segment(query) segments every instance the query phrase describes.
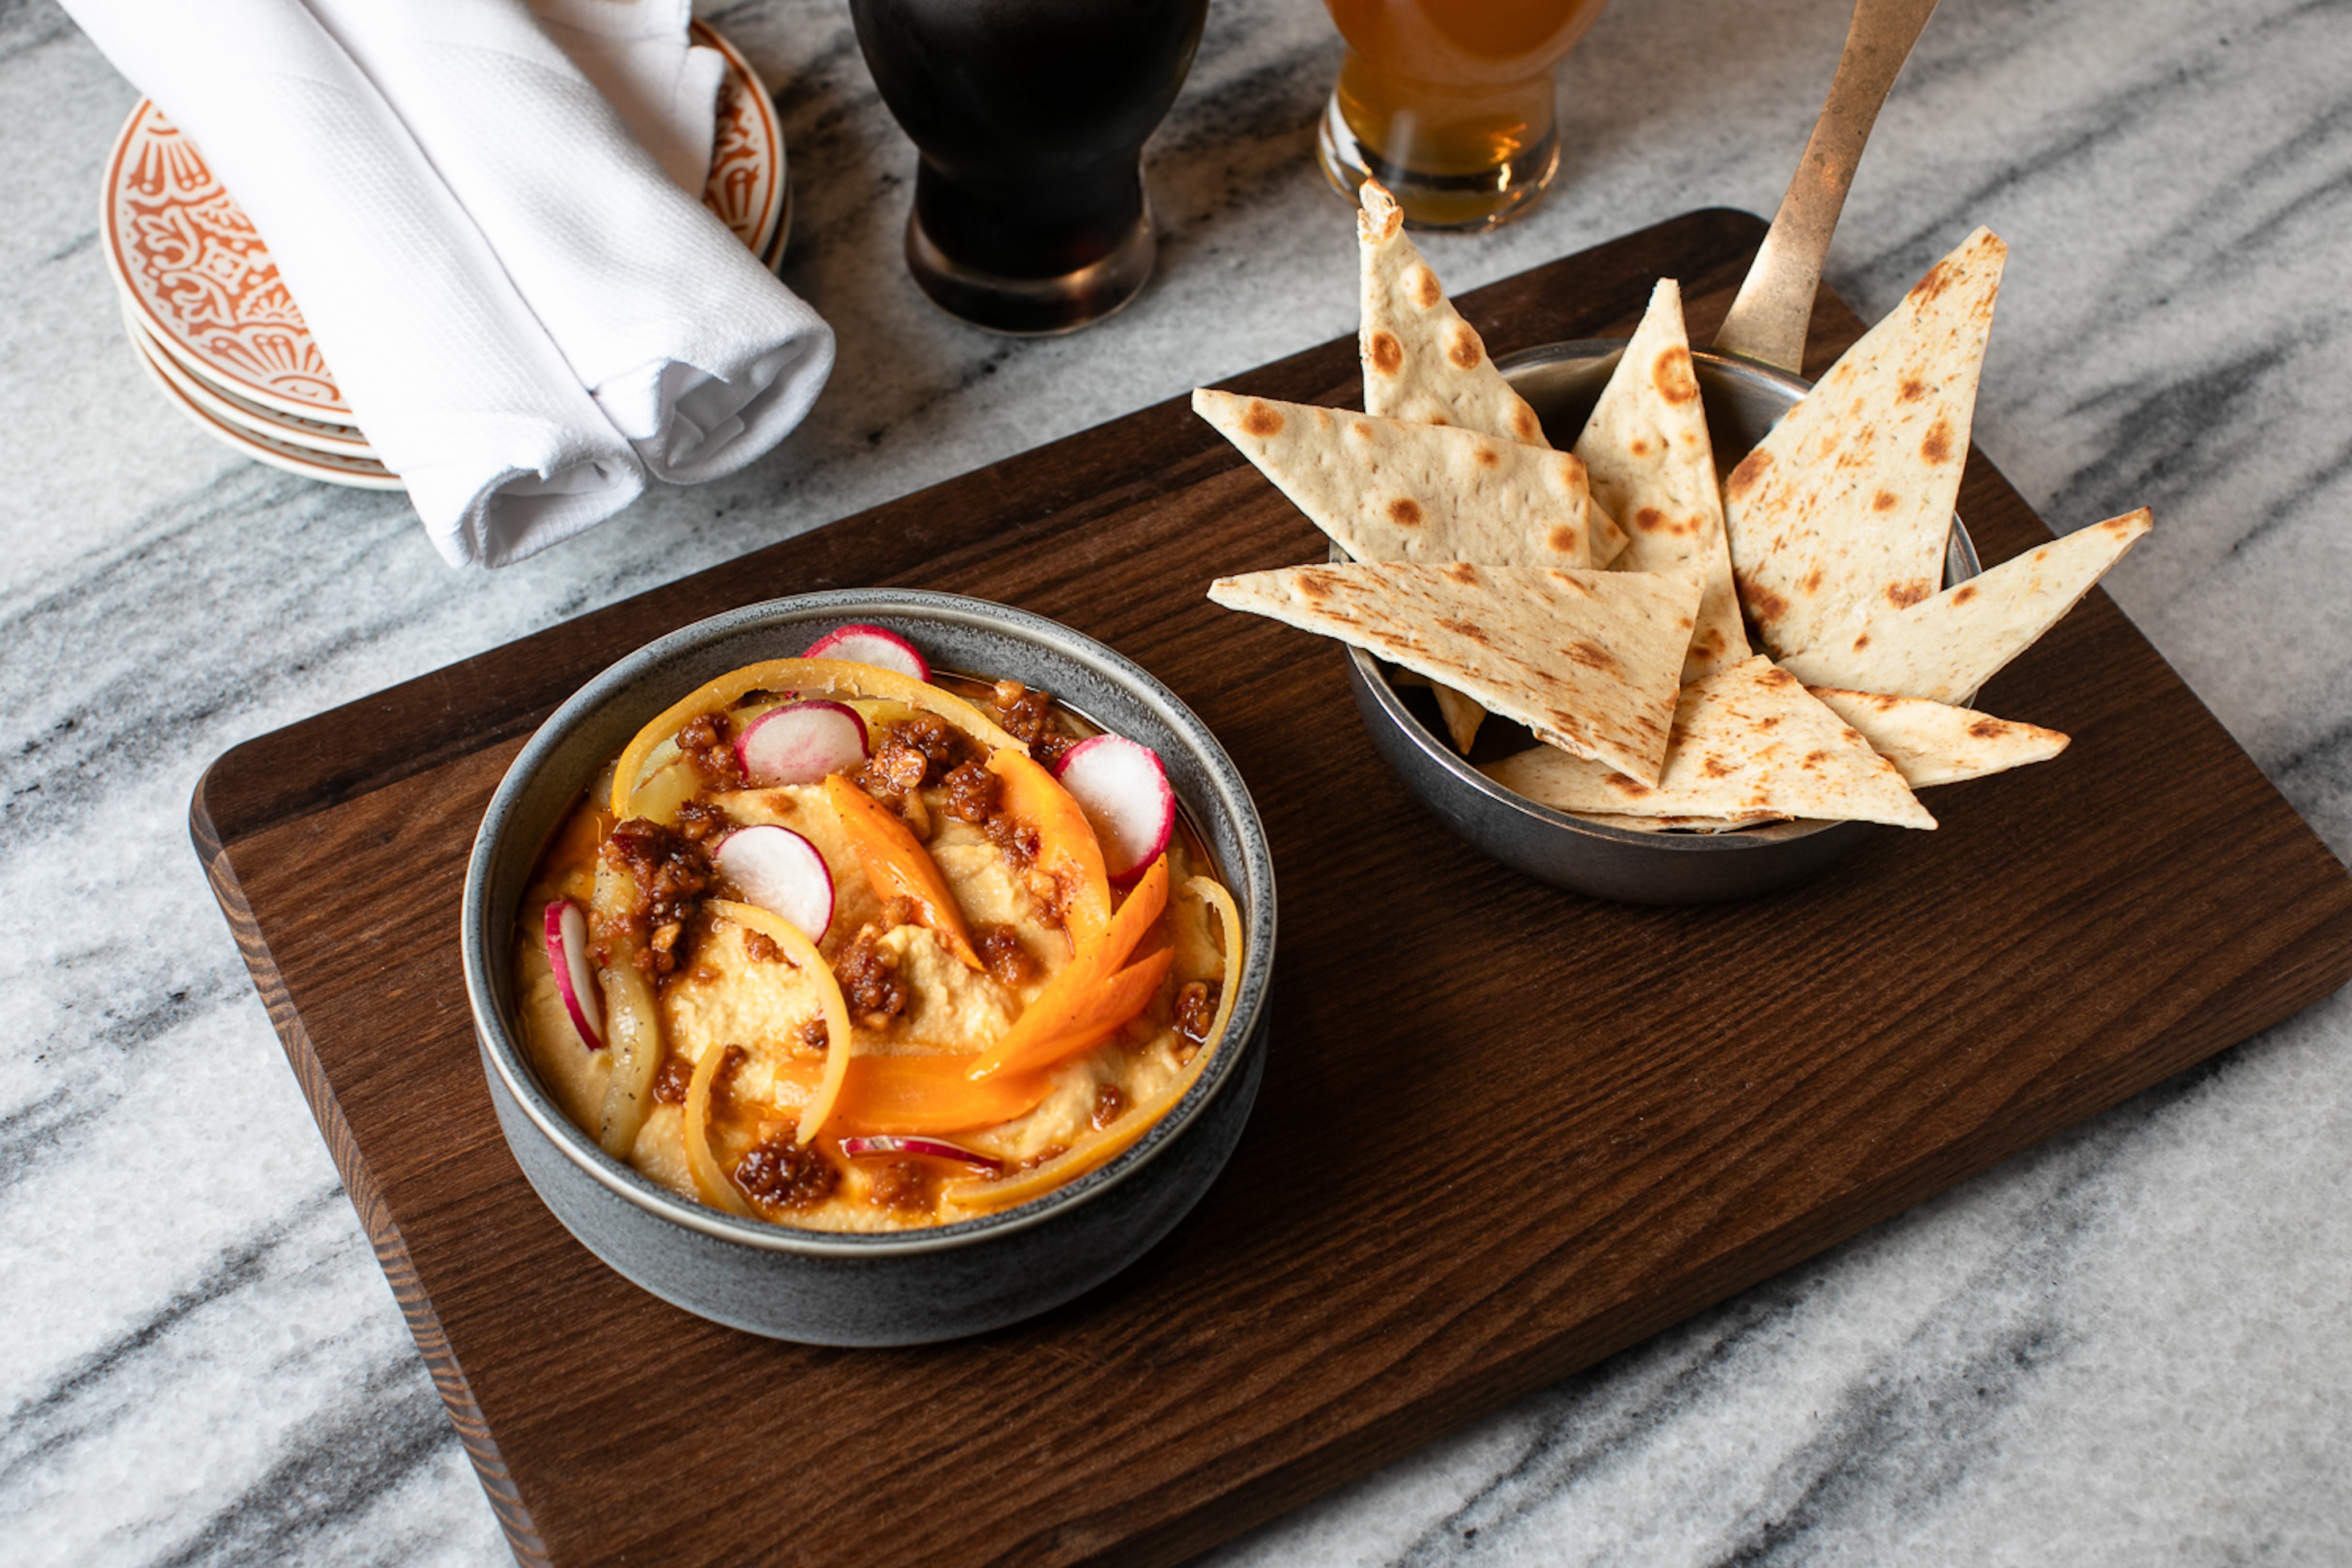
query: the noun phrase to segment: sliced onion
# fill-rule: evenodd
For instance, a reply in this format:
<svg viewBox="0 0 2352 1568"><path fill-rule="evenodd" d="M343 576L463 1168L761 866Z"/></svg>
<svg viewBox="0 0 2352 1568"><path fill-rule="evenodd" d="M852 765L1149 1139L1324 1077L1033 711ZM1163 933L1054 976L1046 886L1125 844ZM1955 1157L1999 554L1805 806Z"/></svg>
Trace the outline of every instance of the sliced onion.
<svg viewBox="0 0 2352 1568"><path fill-rule="evenodd" d="M1003 1170L1002 1160L937 1138L893 1135L873 1135L845 1138L840 1145L844 1154L853 1158L881 1155L895 1155L933 1157L961 1162L994 1173Z"/></svg>

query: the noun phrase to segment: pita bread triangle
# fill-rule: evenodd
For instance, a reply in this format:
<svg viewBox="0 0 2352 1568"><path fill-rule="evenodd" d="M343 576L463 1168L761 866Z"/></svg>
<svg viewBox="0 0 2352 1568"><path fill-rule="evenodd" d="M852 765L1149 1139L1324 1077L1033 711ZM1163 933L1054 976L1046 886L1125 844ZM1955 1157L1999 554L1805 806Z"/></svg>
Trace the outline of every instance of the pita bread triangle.
<svg viewBox="0 0 2352 1568"><path fill-rule="evenodd" d="M1723 497L1731 561L1742 603L1768 649L1783 656L1820 645L1874 614L1925 601L1941 581L1946 542L1969 444L1979 377L2007 246L1981 227L1918 280L1896 308L1856 342L1727 477Z"/></svg>
<svg viewBox="0 0 2352 1568"><path fill-rule="evenodd" d="M1954 703L1966 702L1990 677L2032 643L2073 607L2152 525L2147 507L2074 532L2014 558L1918 604L1878 615L1827 643L1783 660L1784 667L1807 685Z"/></svg>
<svg viewBox="0 0 2352 1568"><path fill-rule="evenodd" d="M1672 741L1654 788L1545 746L1482 768L1496 783L1538 803L1567 811L1627 812L1657 817L1736 817L1756 811L1815 820L1865 820L1919 829L1937 826L1892 764L1874 752L1863 737L1761 654L1682 689L1672 725Z"/></svg>
<svg viewBox="0 0 2352 1568"><path fill-rule="evenodd" d="M1594 502L1622 525L1628 542L1612 564L1619 570L1682 570L1698 577L1704 591L1682 678L1690 683L1748 658L1749 651L1733 582L1712 444L1690 354L1677 282L1663 278L1573 450L1584 461Z"/></svg>
<svg viewBox="0 0 2352 1568"><path fill-rule="evenodd" d="M1925 699L1812 687L1810 693L1860 733L1874 751L1893 763L1913 789L1965 780L2055 758L2069 743L2069 737L2058 732Z"/></svg>
<svg viewBox="0 0 2352 1568"><path fill-rule="evenodd" d="M1589 564L1590 498L1582 463L1571 455L1501 440L1477 433L1203 390L1195 391L1192 404L1321 529L1360 560L1467 561L1488 565L1583 569Z"/></svg>
<svg viewBox="0 0 2352 1568"><path fill-rule="evenodd" d="M1376 416L1459 427L1506 440L1549 447L1540 422L1488 359L1479 336L1459 315L1413 244L1403 234L1402 214L1387 190L1369 180L1360 189L1358 220L1362 299L1360 335L1365 411Z"/></svg>
<svg viewBox="0 0 2352 1568"><path fill-rule="evenodd" d="M1462 691L1491 711L1525 725L1543 739L1645 784L1655 783L1664 762L1682 658L1698 594L1696 581L1668 574L1548 570L1456 563L1442 566L1389 563L1293 568L1217 580L1208 596L1216 602L1344 641Z"/></svg>

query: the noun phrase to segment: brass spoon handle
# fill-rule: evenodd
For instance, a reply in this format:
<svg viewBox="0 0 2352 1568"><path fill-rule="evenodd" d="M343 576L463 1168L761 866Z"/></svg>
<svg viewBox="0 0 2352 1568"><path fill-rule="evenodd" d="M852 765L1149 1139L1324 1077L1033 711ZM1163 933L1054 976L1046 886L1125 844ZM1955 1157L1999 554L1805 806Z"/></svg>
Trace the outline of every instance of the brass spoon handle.
<svg viewBox="0 0 2352 1568"><path fill-rule="evenodd" d="M1764 241L1715 341L1715 349L1798 374L1825 256L1864 149L1886 95L1935 7L1936 0L1857 0L1834 79L1803 154Z"/></svg>

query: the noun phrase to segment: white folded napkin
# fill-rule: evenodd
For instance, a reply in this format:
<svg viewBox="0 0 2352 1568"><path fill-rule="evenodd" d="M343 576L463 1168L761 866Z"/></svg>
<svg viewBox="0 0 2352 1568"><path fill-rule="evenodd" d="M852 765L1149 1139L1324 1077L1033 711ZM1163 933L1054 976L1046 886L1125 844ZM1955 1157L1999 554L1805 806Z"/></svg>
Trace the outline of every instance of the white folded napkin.
<svg viewBox="0 0 2352 1568"><path fill-rule="evenodd" d="M645 479L635 453L582 386L501 263L393 110L299 0L65 0L68 11L116 65L188 134L259 230L371 444L403 480L435 543L452 562L501 566L610 517L641 492Z"/></svg>
<svg viewBox="0 0 2352 1568"><path fill-rule="evenodd" d="M590 392L656 477L687 484L729 474L769 449L802 419L829 374L835 351L832 329L762 267L712 214L667 177L607 102L519 0L309 0L315 15L378 87L488 239L519 289Z"/></svg>
<svg viewBox="0 0 2352 1568"><path fill-rule="evenodd" d="M712 158L719 93L727 71L726 58L717 50L689 43L690 0L529 0L530 7L548 33L612 106L628 130L679 188L698 199L705 188Z"/></svg>

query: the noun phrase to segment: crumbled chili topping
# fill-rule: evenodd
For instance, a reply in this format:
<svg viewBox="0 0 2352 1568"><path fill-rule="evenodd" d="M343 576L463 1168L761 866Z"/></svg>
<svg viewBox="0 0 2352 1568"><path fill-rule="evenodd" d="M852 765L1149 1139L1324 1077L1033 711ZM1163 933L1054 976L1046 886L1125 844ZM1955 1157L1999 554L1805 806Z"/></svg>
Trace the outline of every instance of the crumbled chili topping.
<svg viewBox="0 0 2352 1568"><path fill-rule="evenodd" d="M815 1145L802 1147L789 1132L761 1142L740 1158L731 1173L736 1183L754 1203L772 1209L803 1210L820 1206L836 1189L841 1172Z"/></svg>
<svg viewBox="0 0 2352 1568"><path fill-rule="evenodd" d="M1192 981L1181 988L1175 1004L1174 1021L1180 1034L1193 1050L1206 1042L1209 1030L1213 1025L1221 998L1221 983Z"/></svg>
<svg viewBox="0 0 2352 1568"><path fill-rule="evenodd" d="M693 1064L681 1055L671 1052L666 1054L654 1081L653 1091L655 1098L658 1103L675 1105L683 1105L689 1091Z"/></svg>
<svg viewBox="0 0 2352 1568"><path fill-rule="evenodd" d="M909 998L907 985L898 973L893 958L877 946L884 930L872 924L865 925L834 960L835 974L853 1019L871 1030L882 1030L907 1008Z"/></svg>
<svg viewBox="0 0 2352 1568"><path fill-rule="evenodd" d="M1064 734L1053 720L1051 694L1044 690L1026 687L1022 682L1008 679L995 682L992 701L1001 727L1025 745L1034 759L1049 766L1076 743L1076 738Z"/></svg>
<svg viewBox="0 0 2352 1568"><path fill-rule="evenodd" d="M1126 1097L1115 1084L1104 1083L1098 1088L1089 1118L1090 1126L1097 1131L1107 1129L1127 1108Z"/></svg>
<svg viewBox="0 0 2352 1568"><path fill-rule="evenodd" d="M641 971L655 978L669 974L678 965L677 943L697 900L711 882L710 865L702 849L674 830L646 819L634 818L616 824L599 852L603 864L631 878L635 894L622 917L623 932L598 932L604 938L627 934L639 945L635 961Z"/></svg>
<svg viewBox="0 0 2352 1568"><path fill-rule="evenodd" d="M979 923L971 930L974 948L991 975L1007 988L1017 988L1034 977L1036 963L1013 926L996 923Z"/></svg>
<svg viewBox="0 0 2352 1568"><path fill-rule="evenodd" d="M968 762L953 768L944 776L948 811L960 820L974 825L984 825L999 814L1003 780L978 762Z"/></svg>
<svg viewBox="0 0 2352 1568"><path fill-rule="evenodd" d="M723 1106L730 1103L733 1082L737 1071L750 1061L750 1051L739 1045L730 1044L723 1047L721 1060L713 1075L710 1091L711 1113L715 1117Z"/></svg>
<svg viewBox="0 0 2352 1568"><path fill-rule="evenodd" d="M929 1211L933 1206L930 1174L914 1161L899 1161L867 1169L867 1200L877 1207Z"/></svg>
<svg viewBox="0 0 2352 1568"><path fill-rule="evenodd" d="M677 809L677 827L680 835L692 842L703 843L722 835L733 826L732 821L723 809L714 804L690 799Z"/></svg>
<svg viewBox="0 0 2352 1568"><path fill-rule="evenodd" d="M821 1016L814 1016L802 1021L794 1032L794 1045L798 1051L810 1054L821 1056L827 1051L830 1041L830 1032L827 1021Z"/></svg>
<svg viewBox="0 0 2352 1568"><path fill-rule="evenodd" d="M689 721L677 733L676 741L681 753L709 785L721 789L740 789L747 781L733 748L725 739L718 716L705 714Z"/></svg>
<svg viewBox="0 0 2352 1568"><path fill-rule="evenodd" d="M936 715L919 712L903 718L881 722L868 729L871 754L854 779L880 802L901 810L908 796L925 786L937 783L961 766L971 764L978 747L967 737Z"/></svg>
<svg viewBox="0 0 2352 1568"><path fill-rule="evenodd" d="M747 956L755 962L776 963L785 961L784 950L766 933L754 929L745 928L742 943Z"/></svg>

